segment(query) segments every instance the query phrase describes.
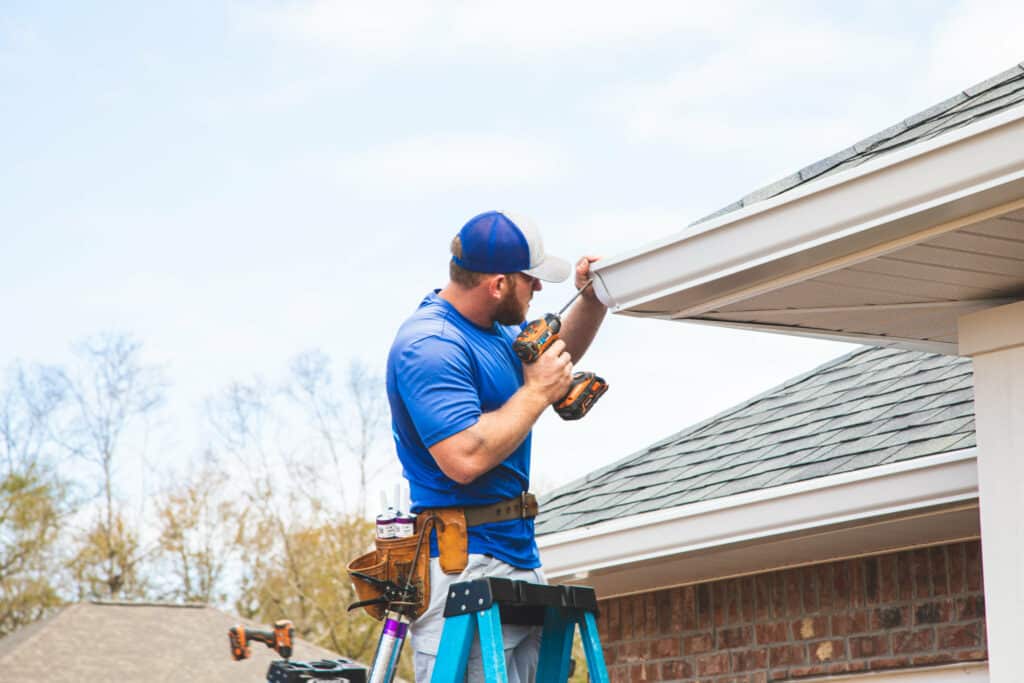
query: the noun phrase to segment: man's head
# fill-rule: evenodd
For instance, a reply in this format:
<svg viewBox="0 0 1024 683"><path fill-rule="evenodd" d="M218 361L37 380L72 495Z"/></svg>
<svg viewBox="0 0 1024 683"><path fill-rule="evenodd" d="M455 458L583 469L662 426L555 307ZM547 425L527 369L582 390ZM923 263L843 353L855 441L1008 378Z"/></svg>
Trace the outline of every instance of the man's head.
<svg viewBox="0 0 1024 683"><path fill-rule="evenodd" d="M541 281L560 282L567 278L571 270L569 263L557 257L545 253L539 232L531 221L502 212L491 211L476 216L466 223L452 241L451 249L450 280L465 292L473 292L492 307L490 311L492 319L506 325L517 324L524 320L533 292L541 289Z"/></svg>

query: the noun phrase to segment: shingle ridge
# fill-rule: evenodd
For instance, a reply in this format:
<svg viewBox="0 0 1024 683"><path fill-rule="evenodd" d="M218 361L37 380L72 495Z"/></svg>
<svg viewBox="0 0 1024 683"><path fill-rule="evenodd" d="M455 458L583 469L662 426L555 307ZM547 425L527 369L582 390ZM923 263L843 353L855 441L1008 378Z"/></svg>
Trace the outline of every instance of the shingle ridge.
<svg viewBox="0 0 1024 683"><path fill-rule="evenodd" d="M183 602L167 601L145 600L127 600L105 599L90 599L87 603L100 606L153 607L178 608L194 609L211 607L209 604L201 602Z"/></svg>
<svg viewBox="0 0 1024 683"><path fill-rule="evenodd" d="M902 119L897 123L879 132L869 136L822 159L807 165L779 180L764 185L731 204L688 224L693 226L781 194L821 176L845 162L874 156L919 142L919 137L903 141L888 147L883 145L908 130L946 117L954 109L1010 82L1024 80L1024 61L994 76L975 84L940 102Z"/></svg>
<svg viewBox="0 0 1024 683"><path fill-rule="evenodd" d="M609 473L639 461L643 456L673 443L698 434L701 430L738 412L757 402L802 382L830 368L844 364L861 355L884 351L886 347L861 346L853 350L830 360L806 372L791 378L771 388L717 414L696 423L656 442L617 461L593 471L541 496L540 502L542 508L569 492L575 492L582 486L592 483Z"/></svg>

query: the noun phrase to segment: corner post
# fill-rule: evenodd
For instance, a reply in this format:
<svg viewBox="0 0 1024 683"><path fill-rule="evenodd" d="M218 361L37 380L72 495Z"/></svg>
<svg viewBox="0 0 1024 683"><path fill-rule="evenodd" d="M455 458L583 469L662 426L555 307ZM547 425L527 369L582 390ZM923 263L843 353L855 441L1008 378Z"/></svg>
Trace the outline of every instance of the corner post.
<svg viewBox="0 0 1024 683"><path fill-rule="evenodd" d="M1024 300L964 316L959 319L959 353L973 359L978 473L990 680L997 683L1019 679L1020 634L1024 632Z"/></svg>

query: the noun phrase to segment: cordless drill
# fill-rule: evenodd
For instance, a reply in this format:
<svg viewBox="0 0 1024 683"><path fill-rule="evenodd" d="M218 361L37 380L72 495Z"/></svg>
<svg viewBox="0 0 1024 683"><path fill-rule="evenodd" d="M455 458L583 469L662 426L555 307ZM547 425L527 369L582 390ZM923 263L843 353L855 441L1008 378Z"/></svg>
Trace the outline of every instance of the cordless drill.
<svg viewBox="0 0 1024 683"><path fill-rule="evenodd" d="M534 363L558 338L558 334L561 328L561 315L593 281L588 281L557 314L548 313L542 318L530 322L517 337L513 345L514 350L524 364ZM555 412L565 420L576 420L582 418L607 390L608 386L604 379L591 372L574 372L568 393L553 405Z"/></svg>
<svg viewBox="0 0 1024 683"><path fill-rule="evenodd" d="M285 660L289 659L292 653L292 644L294 632L293 623L289 620L280 620L274 623L273 631L262 631L236 626L229 629L229 640L233 658L238 662L247 658L252 654L248 642L262 642L282 656Z"/></svg>

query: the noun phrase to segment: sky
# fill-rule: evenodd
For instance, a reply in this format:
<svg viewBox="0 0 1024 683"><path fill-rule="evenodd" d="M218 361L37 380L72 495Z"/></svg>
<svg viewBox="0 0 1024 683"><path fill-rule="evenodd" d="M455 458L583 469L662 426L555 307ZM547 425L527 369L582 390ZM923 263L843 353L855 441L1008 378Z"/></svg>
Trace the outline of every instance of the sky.
<svg viewBox="0 0 1024 683"><path fill-rule="evenodd" d="M107 2L51 3L4 0L0 28L0 368L12 362L63 362L73 341L104 331L129 332L144 343L146 361L163 366L170 381L165 432L151 458L170 462L201 453L206 436L196 427L204 400L235 379L280 375L295 354L318 347L342 367L355 357L381 370L396 328L429 290L445 285L449 240L470 216L500 208L535 218L548 251L572 260L583 254L612 256L677 231L746 194L1024 60L1016 28L1024 22L1024 2L909 1L897 2L418 2ZM855 348L844 344L611 315L581 367L603 375L612 387L586 420L566 424L549 412L534 430L534 480L539 489L565 483ZM533 316L559 308L572 292L565 284L548 286L534 298Z"/></svg>

